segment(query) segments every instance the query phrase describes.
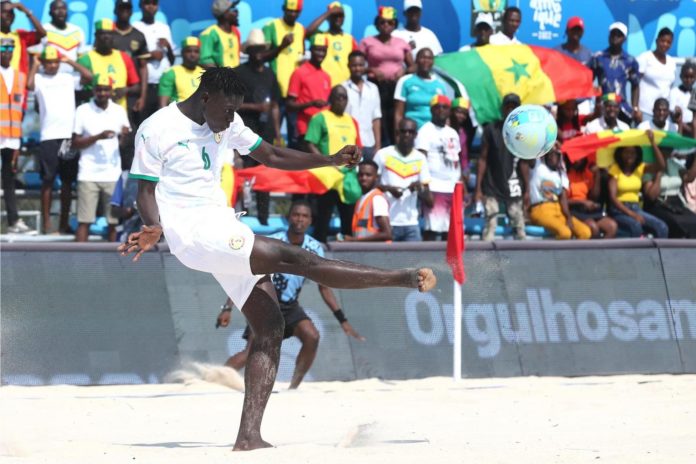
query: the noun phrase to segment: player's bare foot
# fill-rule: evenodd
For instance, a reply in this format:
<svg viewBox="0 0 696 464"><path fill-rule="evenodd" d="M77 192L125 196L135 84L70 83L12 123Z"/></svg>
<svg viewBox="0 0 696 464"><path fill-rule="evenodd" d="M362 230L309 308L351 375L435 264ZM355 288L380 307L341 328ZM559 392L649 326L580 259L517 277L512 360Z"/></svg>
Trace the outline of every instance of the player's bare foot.
<svg viewBox="0 0 696 464"><path fill-rule="evenodd" d="M436 285L437 279L432 269L428 268L421 268L417 270L418 288L419 292L427 292L433 289Z"/></svg>
<svg viewBox="0 0 696 464"><path fill-rule="evenodd" d="M237 440L234 446L233 451L249 451L257 449L268 448L274 447L273 445L265 441L260 438L256 439L242 440Z"/></svg>

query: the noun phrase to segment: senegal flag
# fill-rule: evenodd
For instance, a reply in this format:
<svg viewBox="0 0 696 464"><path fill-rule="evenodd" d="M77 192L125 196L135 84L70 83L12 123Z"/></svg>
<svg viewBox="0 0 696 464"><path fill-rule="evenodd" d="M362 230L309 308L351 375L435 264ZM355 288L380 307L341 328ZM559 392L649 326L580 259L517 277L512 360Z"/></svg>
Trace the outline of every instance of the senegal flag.
<svg viewBox="0 0 696 464"><path fill-rule="evenodd" d="M500 108L504 94L513 93L519 95L523 104L546 104L568 100L595 96L592 72L582 64L558 51L542 47L516 44L512 45L490 45L473 48L469 51L444 54L435 57L435 65L440 74L444 74L462 83L467 92L479 123L483 124L500 119Z"/></svg>
<svg viewBox="0 0 696 464"><path fill-rule="evenodd" d="M614 162L613 154L616 147L629 146L642 146L643 161L649 163L654 161L654 154L645 130L639 129L630 129L625 131L619 131L607 130L570 139L563 143L561 150L568 155L571 162L596 154L596 162L599 167L607 167ZM659 146L680 149L690 149L696 147L696 139L688 138L672 132L653 130L655 143Z"/></svg>
<svg viewBox="0 0 696 464"><path fill-rule="evenodd" d="M355 172L355 168L339 168L331 166L299 171L288 171L275 169L261 165L250 168L237 170L236 174L239 179L253 181L253 190L267 192L276 192L306 194L323 194L333 189L338 192L342 202L349 204L355 203L362 193Z"/></svg>

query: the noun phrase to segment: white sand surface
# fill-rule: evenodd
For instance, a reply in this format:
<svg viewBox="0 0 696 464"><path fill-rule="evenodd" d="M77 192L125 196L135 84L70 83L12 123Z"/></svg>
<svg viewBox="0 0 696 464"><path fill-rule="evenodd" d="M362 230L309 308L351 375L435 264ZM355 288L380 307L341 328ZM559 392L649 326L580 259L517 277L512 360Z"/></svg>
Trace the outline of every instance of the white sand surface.
<svg viewBox="0 0 696 464"><path fill-rule="evenodd" d="M231 453L238 426L243 394L224 386L203 382L133 386L75 387L0 387L0 463L276 463L358 464L447 463L696 463L696 375L559 378L466 379L456 383L446 378L400 381L367 380L350 382L304 383L298 391L288 392L286 384L279 384L270 401L263 424L263 437L277 447L246 453Z"/></svg>

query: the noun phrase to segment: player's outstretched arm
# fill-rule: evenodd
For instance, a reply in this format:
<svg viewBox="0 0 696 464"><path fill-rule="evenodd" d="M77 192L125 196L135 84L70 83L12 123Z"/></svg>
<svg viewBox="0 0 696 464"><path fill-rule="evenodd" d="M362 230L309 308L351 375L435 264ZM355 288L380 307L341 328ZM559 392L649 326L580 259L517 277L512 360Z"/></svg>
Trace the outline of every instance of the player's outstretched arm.
<svg viewBox="0 0 696 464"><path fill-rule="evenodd" d="M162 228L159 222L159 213L157 204L155 198L155 190L157 182L139 179L138 182L138 193L137 200L138 210L145 225L143 227L141 231L130 234L126 242L118 247L118 251L124 256L132 252L136 253L132 261L138 261L141 255L153 247L159 240L162 234Z"/></svg>
<svg viewBox="0 0 696 464"><path fill-rule="evenodd" d="M266 142L262 142L260 146L248 155L254 159L267 166L278 169L289 170L302 170L327 166L356 166L362 156L360 148L354 145L347 145L332 156L326 156L315 153L309 153L283 147L274 146Z"/></svg>

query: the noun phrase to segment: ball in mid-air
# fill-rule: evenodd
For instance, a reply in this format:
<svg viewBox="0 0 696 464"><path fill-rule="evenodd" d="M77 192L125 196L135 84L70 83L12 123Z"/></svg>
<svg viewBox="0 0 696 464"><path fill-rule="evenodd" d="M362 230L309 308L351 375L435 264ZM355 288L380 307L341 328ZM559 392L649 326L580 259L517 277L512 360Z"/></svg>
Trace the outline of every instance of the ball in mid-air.
<svg viewBox="0 0 696 464"><path fill-rule="evenodd" d="M503 134L504 142L510 152L517 157L525 159L536 159L547 153L553 146L557 138L558 127L550 112L540 105L522 105L510 112L503 124Z"/></svg>

